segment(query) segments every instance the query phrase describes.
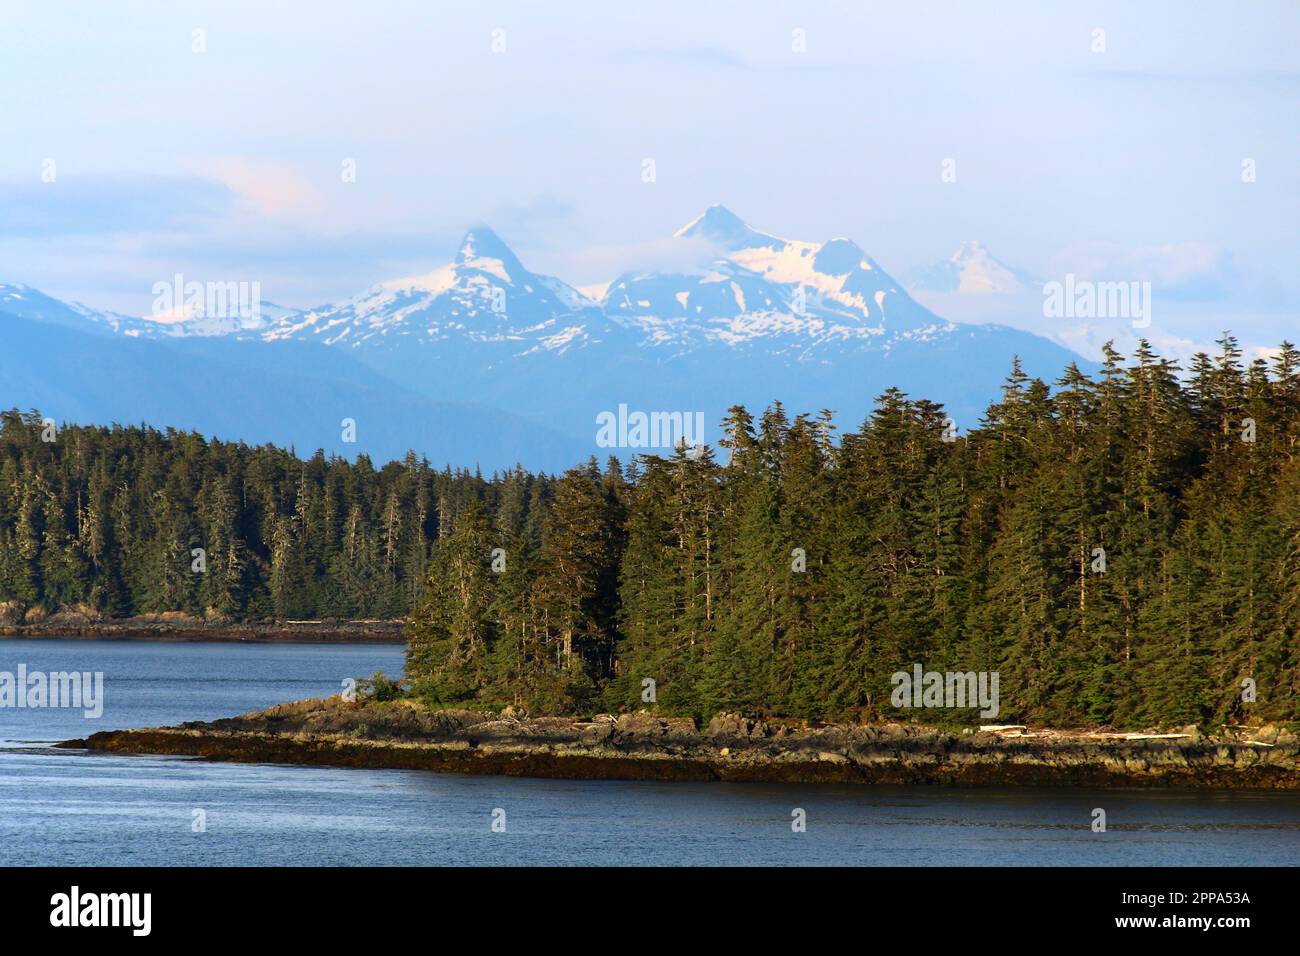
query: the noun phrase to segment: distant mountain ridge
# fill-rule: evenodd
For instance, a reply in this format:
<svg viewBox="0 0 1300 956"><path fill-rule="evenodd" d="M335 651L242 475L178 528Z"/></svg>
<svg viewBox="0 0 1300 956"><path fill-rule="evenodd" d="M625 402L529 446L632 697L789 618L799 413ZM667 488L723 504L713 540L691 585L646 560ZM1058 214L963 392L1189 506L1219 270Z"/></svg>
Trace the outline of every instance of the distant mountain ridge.
<svg viewBox="0 0 1300 956"><path fill-rule="evenodd" d="M244 355L275 346L312 346L368 368L364 378L380 391L386 381L394 394L498 410L513 420L532 422L547 437L547 453L519 442L522 464L553 468L561 434L581 453L634 455L639 449L609 449L596 444L596 419L624 405L644 411L703 412L715 442L717 425L731 404L743 403L758 411L778 399L794 412L830 408L854 426L869 412L874 398L890 386L945 404L960 426L975 425L1018 354L1026 371L1054 380L1071 361L1091 364L1045 338L999 325L956 325L930 312L852 240L840 236L820 243L784 239L756 230L724 207L714 204L674 234L696 261L672 270L628 270L611 281L597 300L558 278L531 272L503 240L486 225L470 228L451 261L425 274L381 283L344 301L302 311L266 306L255 320L176 316L160 323L62 303L22 286L0 286L0 312L104 335L183 345L196 360L223 341L247 345ZM472 416L443 430L451 447L473 448Z"/></svg>
<svg viewBox="0 0 1300 956"><path fill-rule="evenodd" d="M425 275L382 283L342 303L281 317L261 335L268 340L309 339L356 348L385 348L411 337L424 344L461 339L485 344L504 343L516 349L542 348L563 350L583 344L598 336L603 324L597 306L561 280L529 272L500 238L486 225L467 231L454 261Z"/></svg>
<svg viewBox="0 0 1300 956"><path fill-rule="evenodd" d="M585 453L585 445L545 425L475 403L434 400L397 385L345 354L308 343L257 343L233 340L175 341L130 340L89 333L0 313L0 408L36 409L57 421L100 425L145 423L255 444L272 443L309 455L319 448L350 458L365 452L377 464L400 459L412 449L436 465L503 471L524 460L551 471L567 467ZM353 442L345 439L344 418L355 422Z"/></svg>
<svg viewBox="0 0 1300 956"><path fill-rule="evenodd" d="M909 288L916 292L956 293L982 295L999 295L1041 289L1042 281L994 256L982 243L976 240L969 240L962 243L950 258L912 273Z"/></svg>

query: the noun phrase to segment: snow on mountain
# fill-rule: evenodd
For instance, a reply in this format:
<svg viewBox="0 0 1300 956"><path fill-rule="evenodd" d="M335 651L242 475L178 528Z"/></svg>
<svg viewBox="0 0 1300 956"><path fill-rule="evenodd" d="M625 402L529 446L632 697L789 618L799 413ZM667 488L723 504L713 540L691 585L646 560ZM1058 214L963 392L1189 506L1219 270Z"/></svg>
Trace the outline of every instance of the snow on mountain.
<svg viewBox="0 0 1300 956"><path fill-rule="evenodd" d="M28 285L0 283L0 313L21 318L107 334L118 331L116 324L129 318L113 313L98 312L79 303L57 300Z"/></svg>
<svg viewBox="0 0 1300 956"><path fill-rule="evenodd" d="M114 330L129 337L157 339L164 338L201 338L231 336L238 338L249 338L291 320L299 312L261 299L255 308L249 302L238 308L215 309L216 314L207 314L204 308L191 309L185 306L153 315L138 317L115 316L106 320Z"/></svg>
<svg viewBox="0 0 1300 956"><path fill-rule="evenodd" d="M90 332L121 335L131 338L156 339L227 336L246 337L288 320L296 311L262 299L255 310L247 301L241 309L223 309L219 315L205 315L203 306L185 306L145 316L134 316L113 312L94 310L79 303L56 300L33 288L19 284L0 284L0 312L15 317L59 324Z"/></svg>
<svg viewBox="0 0 1300 956"><path fill-rule="evenodd" d="M712 339L728 345L763 343L779 351L801 351L830 345L884 343L893 337L933 333L948 325L911 299L907 292L853 241L840 237L821 243L787 240L757 231L717 204L675 233L675 238L705 240L714 252L690 273L625 273L609 285L602 303L607 315L643 331L650 344L686 347Z"/></svg>
<svg viewBox="0 0 1300 956"><path fill-rule="evenodd" d="M699 216L674 233L674 238L702 238L721 249L734 252L746 249L758 249L769 248L784 241L755 230L721 204L713 204Z"/></svg>
<svg viewBox="0 0 1300 956"><path fill-rule="evenodd" d="M914 273L910 288L915 292L955 293L980 295L991 294L1010 294L1030 290L1042 284L1028 274L1007 264L994 256L979 241L971 240L962 243L949 259Z"/></svg>
<svg viewBox="0 0 1300 956"><path fill-rule="evenodd" d="M607 326L594 302L559 279L529 272L501 239L488 227L477 227L466 233L454 261L423 275L380 283L348 301L290 315L275 323L262 336L269 341L285 339L309 339L356 349L387 348L410 343L436 353L461 342L501 345L515 352L542 350L562 352L598 341Z"/></svg>
<svg viewBox="0 0 1300 956"><path fill-rule="evenodd" d="M674 234L688 248L705 249L695 267L684 271L628 271L608 283L579 290L558 279L529 271L500 237L485 225L467 231L454 260L425 274L380 283L348 300L299 312L262 301L259 310L196 310L184 305L143 318L96 312L73 304L62 314L48 301L41 307L64 323L92 323L133 338L227 337L320 342L369 354L419 349L421 361L462 356L462 347L478 348L496 364L521 354L562 354L611 340L673 354L713 344L763 350L774 355L807 358L847 347L888 349L899 339L925 340L951 333L956 328L921 305L852 240L840 237L819 243L784 239L756 230L722 205L713 205ZM1011 287L1021 275L989 255L978 243L967 243L934 274L953 289L993 291ZM0 294L23 295L23 287L0 287Z"/></svg>
<svg viewBox="0 0 1300 956"><path fill-rule="evenodd" d="M188 354L220 356L227 347L238 362L280 363L270 355L301 356L306 370L322 355L363 368L373 382L366 407L390 384L394 396L414 394L445 404L430 440L450 442L459 454L473 447L472 436L490 421L528 420L544 434L563 433L600 456L594 421L614 408L701 411L715 425L735 402L759 410L777 399L798 410L834 409L855 426L884 389L895 385L910 394L943 403L959 424L972 425L985 410L1017 354L1027 373L1053 379L1078 355L1040 335L997 324L954 324L929 311L850 238L813 242L784 239L756 230L722 206L712 206L677 232L682 252L671 270L629 270L606 285L580 289L527 269L505 243L486 226L470 229L452 261L421 275L381 283L348 300L298 312L263 303L258 315L227 319L187 314L132 318L59 303L22 286L0 286L0 312L184 348ZM517 440L524 463L552 462L526 434ZM414 427L414 404L390 423L394 436ZM307 404L286 413L285 428L313 415ZM986 261L977 249L960 259L966 264Z"/></svg>

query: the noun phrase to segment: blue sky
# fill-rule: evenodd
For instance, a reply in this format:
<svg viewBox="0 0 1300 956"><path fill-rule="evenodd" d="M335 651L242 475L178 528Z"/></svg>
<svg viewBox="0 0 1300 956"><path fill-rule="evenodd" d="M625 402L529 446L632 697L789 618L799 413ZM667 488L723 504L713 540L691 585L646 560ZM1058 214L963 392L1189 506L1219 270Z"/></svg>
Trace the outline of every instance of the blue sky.
<svg viewBox="0 0 1300 956"><path fill-rule="evenodd" d="M962 239L980 239L1001 259L1043 277L1073 271L1117 278L1156 277L1156 341L1206 342L1223 326L1258 346L1297 336L1300 247L1300 4L1280 3L721 3L131 3L96 5L52 2L5 10L0 30L0 281L29 283L57 296L142 315L153 283L178 271L200 278L257 279L269 300L302 307L349 296L376 281L427 269L449 258L467 225L489 221L531 267L583 286L660 256L665 238L711 202L722 202L760 229L797 239L853 238L895 276L948 256ZM1041 320L1032 302L944 302L941 314L1031 326ZM941 181L943 160L956 160L957 182ZM1255 161L1256 182L1241 182L1242 160ZM642 181L644 159L655 160L656 182ZM355 160L356 182L340 177L344 161ZM55 182L41 181L47 159L55 160ZM1105 30L1105 52L1094 52L1096 29ZM195 30L203 30L206 52L194 52Z"/></svg>

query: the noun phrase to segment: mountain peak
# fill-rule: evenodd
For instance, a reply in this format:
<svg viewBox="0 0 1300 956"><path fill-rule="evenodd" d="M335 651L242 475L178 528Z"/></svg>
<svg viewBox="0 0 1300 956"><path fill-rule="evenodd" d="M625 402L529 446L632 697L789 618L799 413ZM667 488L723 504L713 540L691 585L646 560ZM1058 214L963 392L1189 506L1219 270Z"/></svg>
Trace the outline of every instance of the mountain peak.
<svg viewBox="0 0 1300 956"><path fill-rule="evenodd" d="M813 262L815 270L824 274L835 275L844 275L861 268L873 268L860 246L848 238L838 237L822 244L815 254Z"/></svg>
<svg viewBox="0 0 1300 956"><path fill-rule="evenodd" d="M471 265L477 260L496 260L506 265L517 264L517 260L513 252L506 244L491 228L484 224L480 224L468 229L462 240L455 261L457 265Z"/></svg>
<svg viewBox="0 0 1300 956"><path fill-rule="evenodd" d="M722 248L730 250L780 245L782 241L755 230L724 206L720 204L712 204L700 215L673 234L677 238L702 238Z"/></svg>
<svg viewBox="0 0 1300 956"><path fill-rule="evenodd" d="M743 232L749 228L742 220L723 205L715 203L709 206L705 211L675 233L676 237L685 237L694 235L733 234Z"/></svg>
<svg viewBox="0 0 1300 956"><path fill-rule="evenodd" d="M915 271L912 285L917 291L980 294L1002 294L1021 291L1034 285L1038 282L1023 271L1009 265L991 253L980 240L964 240L949 258L928 268Z"/></svg>
<svg viewBox="0 0 1300 956"><path fill-rule="evenodd" d="M958 262L978 258L994 258L980 240L966 240L961 243L956 251L951 257L951 261Z"/></svg>

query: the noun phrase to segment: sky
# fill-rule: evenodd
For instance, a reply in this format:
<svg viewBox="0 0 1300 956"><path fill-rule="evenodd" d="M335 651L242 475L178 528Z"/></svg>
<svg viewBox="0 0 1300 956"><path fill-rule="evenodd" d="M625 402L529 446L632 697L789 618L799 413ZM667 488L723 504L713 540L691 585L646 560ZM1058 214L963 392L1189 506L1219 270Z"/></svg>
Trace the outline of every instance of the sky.
<svg viewBox="0 0 1300 956"><path fill-rule="evenodd" d="M768 233L811 241L850 236L895 277L945 258L965 239L979 239L1000 259L1035 276L1154 281L1151 338L1168 352L1188 351L1229 327L1252 349L1300 334L1300 3L876 2L437 3L407 2L272 4L263 2L82 4L52 0L0 10L0 282L24 282L58 297L141 316L151 307L153 283L172 277L258 281L267 300L302 308L353 296L377 281L428 271L452 257L466 228L488 222L532 269L588 286L671 256L670 234L716 201ZM1011 297L946 296L926 302L947 318L1044 328L1039 294Z"/></svg>

